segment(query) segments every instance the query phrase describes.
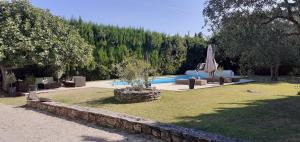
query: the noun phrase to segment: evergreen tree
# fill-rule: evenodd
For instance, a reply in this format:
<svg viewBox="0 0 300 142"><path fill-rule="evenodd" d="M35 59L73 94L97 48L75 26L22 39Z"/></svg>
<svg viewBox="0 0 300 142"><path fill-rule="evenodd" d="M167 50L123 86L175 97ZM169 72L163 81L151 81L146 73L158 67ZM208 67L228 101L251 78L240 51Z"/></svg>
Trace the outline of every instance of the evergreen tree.
<svg viewBox="0 0 300 142"><path fill-rule="evenodd" d="M87 78L94 80L99 79L114 78L116 71L114 67L115 65L120 63L129 57L134 56L139 59L143 59L150 63L153 68L157 69L157 73L168 74L182 73L188 69L195 69L198 63L203 62L206 54L206 43L201 33L196 35L195 37L182 37L178 35L172 36L166 35L162 33L146 31L141 28L136 29L134 28L123 28L115 26L103 25L83 22L81 18L77 19L72 19L68 22L80 31L79 32L84 39L96 47L94 53L97 70L101 67L103 70L98 71L99 76L92 75ZM83 70L90 73L95 71L93 70Z"/></svg>

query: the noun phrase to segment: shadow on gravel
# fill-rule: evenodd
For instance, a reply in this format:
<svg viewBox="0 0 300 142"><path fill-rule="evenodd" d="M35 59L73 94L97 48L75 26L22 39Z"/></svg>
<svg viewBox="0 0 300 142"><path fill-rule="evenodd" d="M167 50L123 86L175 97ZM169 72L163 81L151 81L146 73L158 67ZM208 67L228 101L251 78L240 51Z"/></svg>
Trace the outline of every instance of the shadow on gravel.
<svg viewBox="0 0 300 142"><path fill-rule="evenodd" d="M146 142L160 142L160 141L151 136L149 136L142 134L133 134L122 130L109 127L105 127L96 125L94 123L90 123L83 121L75 120L62 117L60 117L51 113L38 110L26 107L26 105L21 107L26 108L24 109L32 111L46 115L50 117L54 117L58 119L62 119L66 120L71 121L78 124L87 126L88 127L96 129L103 131L105 131L109 133L113 133L122 135L124 138L121 140L113 141L106 138L97 137L93 136L86 136L84 135L82 136L83 140L81 141L98 142L131 142L128 137L131 137L128 135L132 135L134 137L138 137L142 139L143 138L148 139L150 140ZM143 141L132 141L135 142L145 142Z"/></svg>

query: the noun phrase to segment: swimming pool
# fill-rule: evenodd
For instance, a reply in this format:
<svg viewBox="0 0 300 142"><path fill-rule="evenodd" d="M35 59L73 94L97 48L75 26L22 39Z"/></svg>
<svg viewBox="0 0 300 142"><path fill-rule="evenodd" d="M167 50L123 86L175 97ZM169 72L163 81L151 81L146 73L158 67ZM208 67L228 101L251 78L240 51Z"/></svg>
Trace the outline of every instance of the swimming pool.
<svg viewBox="0 0 300 142"><path fill-rule="evenodd" d="M155 84L170 83L175 83L177 79L188 79L193 77L197 78L201 77L200 78L202 77L199 75L198 76L192 75L182 75L178 76L166 77L161 77L155 78L149 82L151 82L151 84ZM118 82L113 82L112 86L113 85L115 86L118 85L128 85L128 83L123 81L116 81Z"/></svg>

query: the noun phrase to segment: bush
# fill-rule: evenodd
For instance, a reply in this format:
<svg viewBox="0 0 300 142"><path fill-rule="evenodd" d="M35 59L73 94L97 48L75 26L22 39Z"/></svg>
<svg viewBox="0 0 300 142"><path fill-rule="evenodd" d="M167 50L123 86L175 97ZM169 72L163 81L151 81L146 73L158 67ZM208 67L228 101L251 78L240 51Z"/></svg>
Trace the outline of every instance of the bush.
<svg viewBox="0 0 300 142"><path fill-rule="evenodd" d="M295 67L294 67L292 72L289 74L292 76L300 76L300 68L298 67L299 68Z"/></svg>
<svg viewBox="0 0 300 142"><path fill-rule="evenodd" d="M149 83L149 74L151 74L155 71L151 68L151 65L143 60L139 59L137 59L133 57L134 58L129 58L121 63L122 64L118 64L117 67L118 76L120 80L128 82L132 87L136 87L143 88L144 86L145 85Z"/></svg>
<svg viewBox="0 0 300 142"><path fill-rule="evenodd" d="M32 76L27 76L25 80L25 82L29 85L34 85L35 83L35 77L31 75Z"/></svg>
<svg viewBox="0 0 300 142"><path fill-rule="evenodd" d="M14 73L7 73L6 78L7 82L11 88L13 86L13 82L14 84L16 82L16 78Z"/></svg>

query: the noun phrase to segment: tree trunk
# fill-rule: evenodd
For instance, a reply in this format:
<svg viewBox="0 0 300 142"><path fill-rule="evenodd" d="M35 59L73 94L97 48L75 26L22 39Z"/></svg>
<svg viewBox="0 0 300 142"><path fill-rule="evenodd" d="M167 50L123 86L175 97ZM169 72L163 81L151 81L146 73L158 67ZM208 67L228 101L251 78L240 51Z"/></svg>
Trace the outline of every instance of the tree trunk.
<svg viewBox="0 0 300 142"><path fill-rule="evenodd" d="M272 64L270 68L270 73L271 81L275 80L274 79L274 72L273 68L274 68Z"/></svg>
<svg viewBox="0 0 300 142"><path fill-rule="evenodd" d="M146 50L144 54L144 59L148 64L149 58L148 51Z"/></svg>
<svg viewBox="0 0 300 142"><path fill-rule="evenodd" d="M279 70L279 66L281 65L277 64L275 65L271 65L270 69L271 79L273 81L278 81Z"/></svg>
<svg viewBox="0 0 300 142"><path fill-rule="evenodd" d="M7 79L6 81L7 76L6 78L7 72L7 68L3 67L5 66L0 65L1 74L2 78L1 82L2 86L1 86L3 91L7 91Z"/></svg>
<svg viewBox="0 0 300 142"><path fill-rule="evenodd" d="M277 64L276 65L274 69L274 81L278 81L279 70L279 66L281 65Z"/></svg>

